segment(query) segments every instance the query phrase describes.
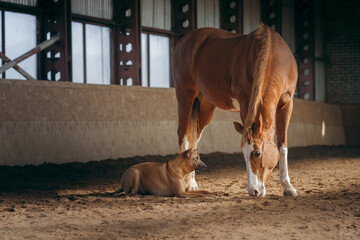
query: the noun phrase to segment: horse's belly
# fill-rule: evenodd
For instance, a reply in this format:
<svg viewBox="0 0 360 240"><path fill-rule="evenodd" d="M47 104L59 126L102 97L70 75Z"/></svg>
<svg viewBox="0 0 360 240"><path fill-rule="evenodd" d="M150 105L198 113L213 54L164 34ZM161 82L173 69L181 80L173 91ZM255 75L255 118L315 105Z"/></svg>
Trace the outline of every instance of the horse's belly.
<svg viewBox="0 0 360 240"><path fill-rule="evenodd" d="M232 98L231 99L231 103L229 104L224 104L214 105L223 110L234 112L240 112L240 105L238 101L236 99Z"/></svg>
<svg viewBox="0 0 360 240"><path fill-rule="evenodd" d="M232 101L232 107L229 109L224 109L226 110L234 112L240 112L240 105L238 101L236 99L232 98L231 97Z"/></svg>
<svg viewBox="0 0 360 240"><path fill-rule="evenodd" d="M210 103L219 108L223 110L235 112L239 112L240 110L240 106L239 102L235 99L227 95L217 94L213 95L206 91L201 91L201 93Z"/></svg>

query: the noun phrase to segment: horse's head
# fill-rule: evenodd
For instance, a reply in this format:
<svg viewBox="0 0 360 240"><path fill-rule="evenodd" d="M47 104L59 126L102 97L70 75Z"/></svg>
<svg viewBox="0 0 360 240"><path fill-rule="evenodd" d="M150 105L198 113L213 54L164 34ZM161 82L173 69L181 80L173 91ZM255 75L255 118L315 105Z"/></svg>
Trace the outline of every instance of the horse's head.
<svg viewBox="0 0 360 240"><path fill-rule="evenodd" d="M277 165L279 158L279 152L275 143L269 139L264 137L259 130L261 127L254 125L253 128L248 131L247 132L244 128L240 123L234 122L235 129L242 135L241 147L240 148L246 163L248 184L247 189L250 196L259 196L264 197L266 193L265 185L270 177L274 167Z"/></svg>

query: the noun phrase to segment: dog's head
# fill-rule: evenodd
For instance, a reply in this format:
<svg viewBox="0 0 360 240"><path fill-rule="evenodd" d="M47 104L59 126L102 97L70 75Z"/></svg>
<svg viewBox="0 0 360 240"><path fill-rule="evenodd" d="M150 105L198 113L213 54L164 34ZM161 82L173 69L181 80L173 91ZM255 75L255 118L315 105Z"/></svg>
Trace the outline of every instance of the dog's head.
<svg viewBox="0 0 360 240"><path fill-rule="evenodd" d="M196 148L196 150L188 149L181 154L187 170L190 172L194 171L195 170L201 170L207 167L200 159L200 155L198 153Z"/></svg>

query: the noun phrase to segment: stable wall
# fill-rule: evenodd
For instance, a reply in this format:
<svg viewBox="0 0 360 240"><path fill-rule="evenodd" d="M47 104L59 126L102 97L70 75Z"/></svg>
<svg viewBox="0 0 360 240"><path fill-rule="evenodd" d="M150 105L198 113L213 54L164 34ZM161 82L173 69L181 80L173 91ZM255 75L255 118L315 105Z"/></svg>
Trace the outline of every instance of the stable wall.
<svg viewBox="0 0 360 240"><path fill-rule="evenodd" d="M44 162L60 163L77 161L82 162L140 155L158 155L173 154L178 151L177 138L177 104L174 89L143 88L138 86L131 87L115 85L110 86L42 81L0 80L0 165L13 165L40 164ZM312 102L295 99L294 111L289 130L289 146L324 145L345 145L345 140L340 108L336 105ZM240 136L233 128L233 121L239 121L239 114L224 111L217 109L212 122L204 132L199 148L201 153L220 152L239 152Z"/></svg>
<svg viewBox="0 0 360 240"><path fill-rule="evenodd" d="M327 18L326 37L326 68L327 102L337 104L343 104L360 105L360 67L359 69L360 61L360 2L352 0L344 0L340 1L336 0L327 0L325 6Z"/></svg>
<svg viewBox="0 0 360 240"><path fill-rule="evenodd" d="M343 121L344 130L346 138L346 141L347 145L356 146L360 146L360 105L340 105L341 109Z"/></svg>

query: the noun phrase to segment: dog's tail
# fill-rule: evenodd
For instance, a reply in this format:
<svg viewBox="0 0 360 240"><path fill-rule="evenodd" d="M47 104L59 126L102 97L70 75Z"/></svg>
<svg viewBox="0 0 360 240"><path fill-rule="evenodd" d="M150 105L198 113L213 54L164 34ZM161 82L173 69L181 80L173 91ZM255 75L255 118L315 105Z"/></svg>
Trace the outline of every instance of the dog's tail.
<svg viewBox="0 0 360 240"><path fill-rule="evenodd" d="M108 192L107 194L111 195L124 194L125 194L125 193L121 184L120 183L120 188L112 192Z"/></svg>
<svg viewBox="0 0 360 240"><path fill-rule="evenodd" d="M189 139L190 147L194 149L195 147L196 149L198 135L199 123L199 122L200 102L198 98L195 98L192 108L191 116L190 120L189 131Z"/></svg>

